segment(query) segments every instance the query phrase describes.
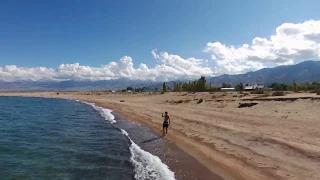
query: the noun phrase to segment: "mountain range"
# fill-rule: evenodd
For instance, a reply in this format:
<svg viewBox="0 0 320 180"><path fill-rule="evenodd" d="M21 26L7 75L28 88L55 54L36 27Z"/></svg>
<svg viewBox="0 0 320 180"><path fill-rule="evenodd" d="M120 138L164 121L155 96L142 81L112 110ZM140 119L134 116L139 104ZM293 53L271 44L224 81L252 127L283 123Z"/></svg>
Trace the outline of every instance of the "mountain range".
<svg viewBox="0 0 320 180"><path fill-rule="evenodd" d="M207 83L211 83L213 85L219 86L223 83L229 83L233 85L240 83L247 84L255 83L260 84L268 85L272 83L291 83L294 81L300 83L318 81L320 80L320 61L305 61L298 64L280 66L272 68L266 68L256 71L243 74L231 75L226 74L214 77L206 77ZM53 81L28 81L0 82L0 91L76 91L107 90L113 90L126 88L127 86L137 87L162 88L162 82L147 81L139 80L132 80L124 78L113 80L89 81L75 81L73 80L57 82ZM174 82L186 82L190 80L179 79L178 81L174 81L166 82L168 87L173 87Z"/></svg>
<svg viewBox="0 0 320 180"><path fill-rule="evenodd" d="M295 65L288 65L280 66L272 68L264 68L254 72L249 72L244 74L232 75L227 75L227 74L211 78L209 81L210 82L215 85L221 85L222 82L233 84L244 83L252 83L263 84L268 85L274 83L291 83L294 81L301 83L317 81L320 80L320 61L305 61Z"/></svg>

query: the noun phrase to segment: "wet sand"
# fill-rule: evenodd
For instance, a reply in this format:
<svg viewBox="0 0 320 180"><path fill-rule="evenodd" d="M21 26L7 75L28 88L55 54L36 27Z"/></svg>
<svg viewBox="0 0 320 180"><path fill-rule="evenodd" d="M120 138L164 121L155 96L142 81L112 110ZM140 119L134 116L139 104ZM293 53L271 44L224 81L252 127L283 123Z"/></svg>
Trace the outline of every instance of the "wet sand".
<svg viewBox="0 0 320 180"><path fill-rule="evenodd" d="M223 180L219 175L215 174L206 167L191 156L178 147L172 142L166 139L160 132L156 132L153 130L147 127L123 118L120 114L116 112L112 112L114 115L117 123L113 124L118 127L127 131L131 139L144 150L150 152L150 153L159 157L163 163L167 164L170 169L175 173L175 178L178 180Z"/></svg>

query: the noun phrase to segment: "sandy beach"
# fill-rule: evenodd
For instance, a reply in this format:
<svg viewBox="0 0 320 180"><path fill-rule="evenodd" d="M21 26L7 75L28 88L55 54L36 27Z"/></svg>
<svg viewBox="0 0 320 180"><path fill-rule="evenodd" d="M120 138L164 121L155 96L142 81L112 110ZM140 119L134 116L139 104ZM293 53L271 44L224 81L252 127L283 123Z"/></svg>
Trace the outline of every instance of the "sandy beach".
<svg viewBox="0 0 320 180"><path fill-rule="evenodd" d="M92 92L50 92L39 92L37 93L0 93L1 96L22 96L70 98L94 102L103 107L109 108L120 114L127 119L143 124L160 133L162 129L162 113L168 111L172 121L166 139L173 142L180 148L196 159L213 172L226 179L288 179L293 180L308 179L313 180L320 179L320 96L313 93L290 93L280 97L264 97L247 93L230 92L202 93L188 93L184 92L178 93L122 93ZM241 106L252 106L239 108L240 103L247 103Z"/></svg>

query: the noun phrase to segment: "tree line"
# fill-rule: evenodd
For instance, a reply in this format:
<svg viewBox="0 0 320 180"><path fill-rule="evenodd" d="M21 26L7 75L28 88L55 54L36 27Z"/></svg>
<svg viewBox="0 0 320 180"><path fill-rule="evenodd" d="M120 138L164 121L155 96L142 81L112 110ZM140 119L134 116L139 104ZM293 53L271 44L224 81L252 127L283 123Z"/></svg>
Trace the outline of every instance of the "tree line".
<svg viewBox="0 0 320 180"><path fill-rule="evenodd" d="M309 82L297 84L294 80L292 84L278 83L274 83L269 86L271 88L274 90L281 91L308 91L320 89L320 82L314 81L316 82L309 83Z"/></svg>
<svg viewBox="0 0 320 180"><path fill-rule="evenodd" d="M135 88L131 87L127 87L127 88L122 90L122 92L130 91L137 92L142 92L150 90L150 88L146 87L139 87ZM152 90L157 91L158 91L158 88L156 88Z"/></svg>
<svg viewBox="0 0 320 180"><path fill-rule="evenodd" d="M162 87L162 92L166 92L170 91L177 92L195 92L216 91L221 91L221 88L230 88L234 87L236 91L243 91L245 90L245 86L248 86L248 84L238 83L240 84L232 85L229 83L224 82L220 85L222 86L212 86L211 83L207 83L205 76L201 76L198 80L181 83L182 82L178 83L174 82L173 87L171 88L167 86L166 82L163 82ZM298 84L294 80L292 84L278 83L274 83L267 87L271 88L276 91L303 91L316 90L320 88L320 82L314 81L316 82L308 83L302 83ZM150 89L146 87L138 88L136 88L128 87L127 90L131 90L136 92L140 92ZM156 88L153 90L157 91L160 90L161 92L161 89Z"/></svg>
<svg viewBox="0 0 320 180"><path fill-rule="evenodd" d="M201 76L198 80L186 82L184 83L174 83L172 91L177 92L187 91L192 92L197 92L212 91L216 91L220 89L219 87L213 86L212 87L211 83L208 84L205 77L203 76ZM163 92L164 92L168 91L168 87L166 85L164 81L163 86Z"/></svg>

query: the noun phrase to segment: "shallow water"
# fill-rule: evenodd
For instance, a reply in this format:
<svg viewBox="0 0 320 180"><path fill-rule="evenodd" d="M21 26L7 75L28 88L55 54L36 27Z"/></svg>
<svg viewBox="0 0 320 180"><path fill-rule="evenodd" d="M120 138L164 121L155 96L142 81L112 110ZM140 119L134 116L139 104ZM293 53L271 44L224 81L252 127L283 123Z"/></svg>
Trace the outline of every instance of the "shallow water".
<svg viewBox="0 0 320 180"><path fill-rule="evenodd" d="M144 151L128 137L124 131L111 124L115 122L110 110L97 107L93 104L87 104L69 100L57 99L34 98L12 97L0 97L0 175L1 179L106 179L110 180L117 179L173 179L174 175L158 157Z"/></svg>

